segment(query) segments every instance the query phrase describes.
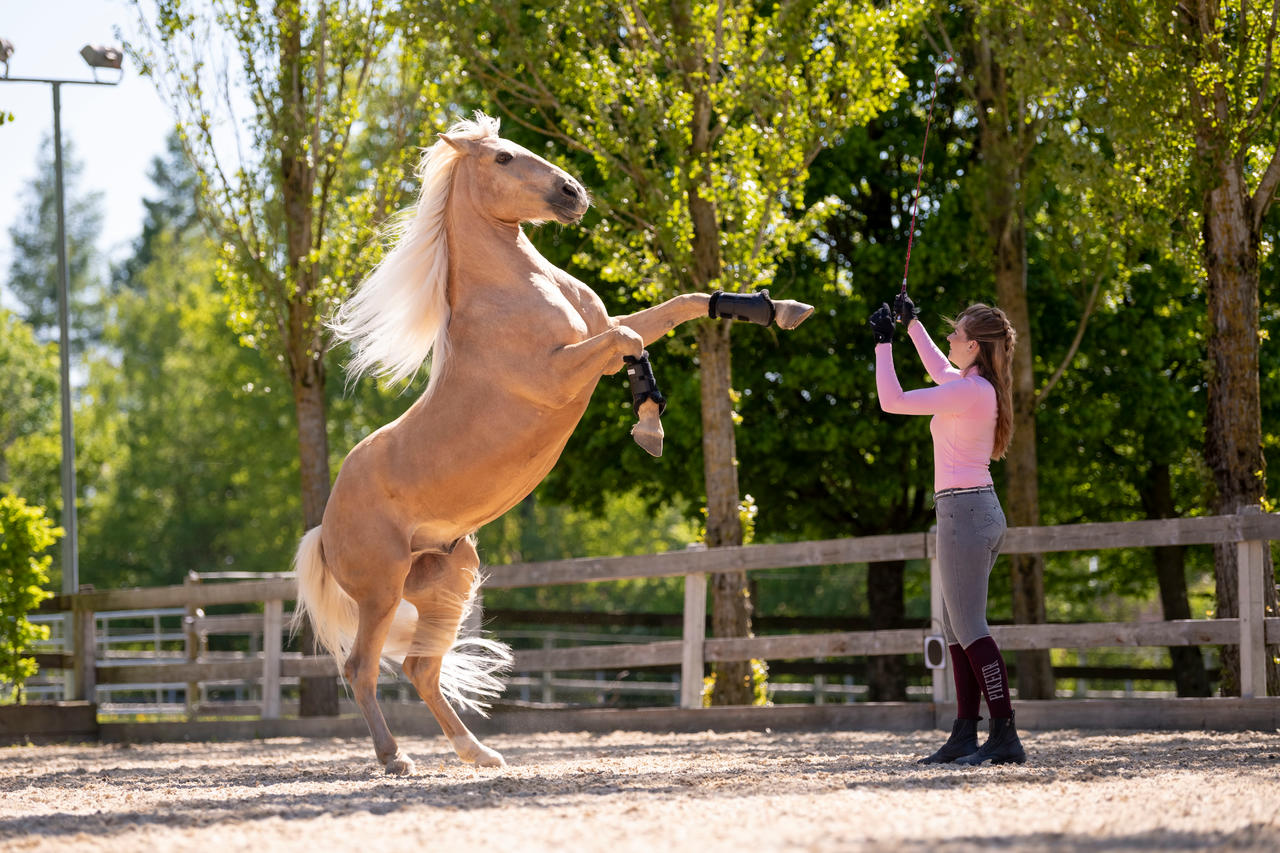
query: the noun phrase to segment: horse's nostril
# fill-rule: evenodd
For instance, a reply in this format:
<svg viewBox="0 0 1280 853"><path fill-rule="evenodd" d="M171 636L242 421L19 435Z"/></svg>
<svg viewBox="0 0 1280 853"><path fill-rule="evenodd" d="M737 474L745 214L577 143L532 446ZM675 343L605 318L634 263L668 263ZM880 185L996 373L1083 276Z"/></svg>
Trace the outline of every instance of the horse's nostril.
<svg viewBox="0 0 1280 853"><path fill-rule="evenodd" d="M580 195L580 191L577 186L577 185L570 182L565 182L561 188L563 193L570 198L577 199Z"/></svg>

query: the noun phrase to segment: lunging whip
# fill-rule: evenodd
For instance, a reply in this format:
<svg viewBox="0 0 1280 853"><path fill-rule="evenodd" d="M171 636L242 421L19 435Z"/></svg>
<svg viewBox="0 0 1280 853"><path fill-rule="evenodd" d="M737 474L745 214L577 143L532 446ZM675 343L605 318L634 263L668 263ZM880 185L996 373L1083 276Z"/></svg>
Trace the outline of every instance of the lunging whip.
<svg viewBox="0 0 1280 853"><path fill-rule="evenodd" d="M909 268L910 257L918 208L918 203L929 134L939 76L944 68L954 68L954 62L950 56L944 56L943 62L935 68L935 74L932 86L930 104L926 122L923 146L919 166L912 213L911 224L908 234L908 244L903 279L901 287L900 296L905 296L907 291L907 276Z"/></svg>

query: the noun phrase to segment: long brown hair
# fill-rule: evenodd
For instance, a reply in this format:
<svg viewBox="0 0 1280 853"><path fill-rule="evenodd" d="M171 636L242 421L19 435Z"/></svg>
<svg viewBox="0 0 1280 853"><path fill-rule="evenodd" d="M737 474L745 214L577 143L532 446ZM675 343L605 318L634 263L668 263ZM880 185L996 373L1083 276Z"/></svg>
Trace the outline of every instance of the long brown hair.
<svg viewBox="0 0 1280 853"><path fill-rule="evenodd" d="M974 364L980 374L991 383L996 392L997 414L992 460L1003 458L1011 441L1013 430L1012 395L1012 362L1016 339L1015 331L1002 310L976 302L951 321L953 328L962 325L965 336L979 343L979 349Z"/></svg>

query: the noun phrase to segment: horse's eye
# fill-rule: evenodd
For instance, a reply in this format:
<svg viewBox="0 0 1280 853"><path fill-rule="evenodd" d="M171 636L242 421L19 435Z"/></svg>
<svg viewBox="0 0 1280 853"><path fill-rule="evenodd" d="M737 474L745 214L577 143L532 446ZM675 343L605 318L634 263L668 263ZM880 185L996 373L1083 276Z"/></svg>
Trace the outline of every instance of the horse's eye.
<svg viewBox="0 0 1280 853"><path fill-rule="evenodd" d="M498 153L495 159L498 164L502 164L504 165L508 163L513 159L513 155L508 152L504 151Z"/></svg>

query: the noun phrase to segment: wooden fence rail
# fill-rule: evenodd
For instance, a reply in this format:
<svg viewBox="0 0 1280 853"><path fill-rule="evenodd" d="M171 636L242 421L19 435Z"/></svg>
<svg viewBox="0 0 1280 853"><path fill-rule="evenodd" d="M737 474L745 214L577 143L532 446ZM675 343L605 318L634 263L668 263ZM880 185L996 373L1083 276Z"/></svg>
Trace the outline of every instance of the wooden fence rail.
<svg viewBox="0 0 1280 853"><path fill-rule="evenodd" d="M685 589L683 632L680 640L525 650L516 653L515 671L562 671L680 665L682 708L698 707L705 663L721 661L898 655L921 652L929 629L814 633L711 640L705 636L707 575L712 572L806 567L903 559L930 559L933 625L940 625L942 605L933 532L673 552L639 556L576 559L490 567L486 587L505 588L663 577L683 577ZM295 598L295 580L285 577L155 588L83 591L50 599L41 611L72 613L75 637L70 659L61 662L74 670L75 698L92 699L96 684L181 683L262 679L264 719L280 716L280 679L338 674L332 659L283 653L284 602ZM1263 594L1269 542L1280 538L1280 516L1248 507L1230 516L1009 529L1003 553L1036 553L1195 544L1234 545L1237 551L1240 615L1234 618L1153 622L991 626L993 638L1007 650L1184 645L1239 645L1242 698L1266 696L1266 645L1280 645L1280 618L1266 616ZM203 617L263 628L263 651L258 659L121 666L101 666L95 656L93 613L112 610L182 607L189 613L208 606L263 602L262 617ZM943 669L935 669L933 690L936 703L952 700L950 676Z"/></svg>

